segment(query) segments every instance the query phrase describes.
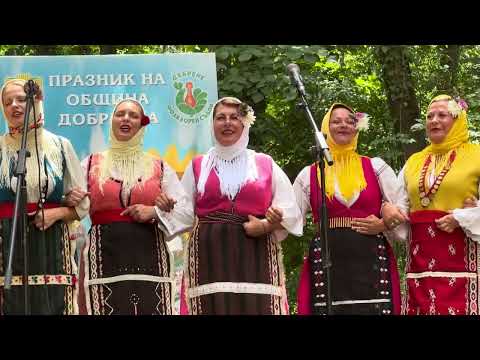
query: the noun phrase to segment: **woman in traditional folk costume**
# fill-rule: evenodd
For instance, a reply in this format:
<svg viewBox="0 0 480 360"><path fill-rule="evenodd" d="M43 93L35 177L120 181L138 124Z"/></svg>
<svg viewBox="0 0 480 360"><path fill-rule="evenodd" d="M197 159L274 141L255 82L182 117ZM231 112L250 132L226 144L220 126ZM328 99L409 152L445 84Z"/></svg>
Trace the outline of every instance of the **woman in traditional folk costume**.
<svg viewBox="0 0 480 360"><path fill-rule="evenodd" d="M82 314L105 315L120 314L141 315L172 314L174 294L174 273L172 265L172 257L166 243L167 239L156 223L155 200L160 193L166 192L171 196L183 196L182 187L175 172L163 161L143 151L143 142L146 125L150 122L141 104L133 99L125 99L116 105L112 115L110 133L110 147L106 151L91 155L82 162L87 179L88 190L91 201L90 216L92 223L89 238L82 253L80 305Z"/></svg>
<svg viewBox="0 0 480 360"><path fill-rule="evenodd" d="M85 189L80 163L69 140L54 134L44 129L43 97L39 88L29 118L29 128L27 134L27 149L31 155L26 159L27 210L31 216L28 228L28 266L29 302L31 314L73 314L78 312L75 300L76 266L74 259L75 245L71 246L68 227L71 222L83 218L88 212L89 202L88 197L78 202L77 207L67 207L62 204L63 197L74 187ZM0 268L1 272L0 295L0 313L5 314L24 314L23 263L23 250L21 237L17 235L13 266L13 275L11 290L4 290L4 277L7 266L10 246L10 238L17 180L14 173L21 143L26 106L25 79L10 79L1 88L2 112L8 124L8 132L0 138ZM43 210L39 209L43 203Z"/></svg>
<svg viewBox="0 0 480 360"><path fill-rule="evenodd" d="M331 260L331 297L333 314L399 314L400 307L399 277L395 258L391 245L387 239L392 240L394 236L388 230L381 216L382 201L387 200L395 204L398 192L398 183L394 172L382 159L362 156L356 152L359 130L368 127L368 116L363 113L355 113L350 107L336 102L331 107L323 119L321 131L327 135L326 140L332 154L334 164L325 168L328 221L328 237ZM301 275L298 296L298 310L301 315L326 314L326 283L325 272L322 265L323 248L319 241L312 241L308 255L305 260ZM316 240L320 237L320 217L318 210L321 203L320 186L320 173L317 162L301 170L294 183L296 198L304 219L307 212L311 210L317 229Z"/></svg>
<svg viewBox="0 0 480 360"><path fill-rule="evenodd" d="M194 226L189 241L185 264L184 285L182 311L192 314L284 314L288 313L280 241L287 237L287 231L296 235L302 235L302 225L292 186L288 178L270 156L247 149L250 127L254 120L253 110L246 104L235 98L227 97L221 99L215 104L211 118L215 146L203 156L196 156L186 169L182 181L188 200L193 204L190 208L180 207L166 196L159 197L157 204L161 221L171 233ZM283 217L282 222L273 224L264 217L269 209Z"/></svg>
<svg viewBox="0 0 480 360"><path fill-rule="evenodd" d="M480 209L474 200L479 198L480 174L480 145L469 143L466 104L463 100L456 100L446 94L433 98L428 108L426 122L426 132L431 144L421 151L412 155L407 161L399 176L402 191L403 207L409 210L409 224L401 224L412 228L407 243L406 295L402 304L402 313L411 315L418 314L452 315L479 314L479 273ZM384 215L390 219L389 206L384 207ZM393 220L403 220L393 215Z"/></svg>

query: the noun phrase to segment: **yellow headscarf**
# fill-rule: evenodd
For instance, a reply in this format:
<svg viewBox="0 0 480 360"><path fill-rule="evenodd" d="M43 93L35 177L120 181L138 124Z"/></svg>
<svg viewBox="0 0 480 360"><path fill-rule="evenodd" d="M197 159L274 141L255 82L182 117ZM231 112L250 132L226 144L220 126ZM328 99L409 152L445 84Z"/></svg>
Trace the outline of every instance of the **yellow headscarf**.
<svg viewBox="0 0 480 360"><path fill-rule="evenodd" d="M478 179L479 173L477 165L480 158L480 149L478 145L469 142L467 115L463 108L458 114L443 141L439 144L430 144L421 151L414 154L409 158L405 166L404 174L409 195L411 211L424 210L449 210L462 207L463 202L467 197L478 196ZM446 192L441 185L426 208L420 204L420 196L419 183L422 170L428 157L432 155L432 160L424 173L425 185L427 189L434 185L430 182L432 171L435 177L444 169L453 151L457 154L450 170L444 179L457 187L458 192ZM453 100L449 95L440 95L431 100L429 106L436 101Z"/></svg>
<svg viewBox="0 0 480 360"><path fill-rule="evenodd" d="M440 154L445 153L453 149L458 147L463 144L468 142L469 138L468 129L467 116L466 112L463 108L459 115L454 121L452 126L449 132L445 138L442 143L438 144L431 143L425 150L431 153ZM444 95L437 96L430 102L429 107L435 102L440 101L447 101L452 100L452 96Z"/></svg>
<svg viewBox="0 0 480 360"><path fill-rule="evenodd" d="M437 175L444 167L448 161L452 151L456 150L457 156L463 156L470 151L474 151L469 144L469 139L467 115L466 110L463 108L455 119L451 128L443 141L438 144L432 143L426 147L426 148L410 157L406 164L406 170L416 171L422 168L428 156L433 154L437 159L435 168L434 170ZM429 108L434 102L441 101L449 101L454 99L448 95L439 95L432 99L429 105Z"/></svg>
<svg viewBox="0 0 480 360"><path fill-rule="evenodd" d="M350 107L340 103L334 103L324 117L322 122L321 129L322 133L327 135L326 141L331 151L334 163L332 166L326 166L326 193L329 198L333 198L335 191L335 179L343 197L348 201L356 194L365 189L367 185L365 179L360 155L356 152L358 139L358 131L350 143L345 145L340 145L335 142L329 131L329 124L331 115L334 109L339 108L345 108L353 114L355 113ZM317 178L320 185L320 176L318 168L317 171Z"/></svg>

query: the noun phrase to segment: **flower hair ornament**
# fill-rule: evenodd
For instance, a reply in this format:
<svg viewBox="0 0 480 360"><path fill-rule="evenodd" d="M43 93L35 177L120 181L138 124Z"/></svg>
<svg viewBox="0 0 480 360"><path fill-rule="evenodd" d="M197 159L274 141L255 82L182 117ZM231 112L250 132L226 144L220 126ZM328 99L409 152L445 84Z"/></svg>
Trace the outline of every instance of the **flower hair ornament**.
<svg viewBox="0 0 480 360"><path fill-rule="evenodd" d="M369 124L370 116L366 113L360 112L356 112L353 117L355 122L355 128L360 131L363 131L368 129L369 128Z"/></svg>
<svg viewBox="0 0 480 360"><path fill-rule="evenodd" d="M145 126L149 124L150 124L150 119L147 115L143 115L141 119L141 126Z"/></svg>
<svg viewBox="0 0 480 360"><path fill-rule="evenodd" d="M467 111L468 107L468 105L465 100L458 97L455 98L448 101L448 110L453 117L453 118L457 118L461 113L463 111Z"/></svg>
<svg viewBox="0 0 480 360"><path fill-rule="evenodd" d="M252 107L247 104L243 102L239 105L238 113L242 118L242 122L244 126L250 127L255 122L256 118L253 111Z"/></svg>

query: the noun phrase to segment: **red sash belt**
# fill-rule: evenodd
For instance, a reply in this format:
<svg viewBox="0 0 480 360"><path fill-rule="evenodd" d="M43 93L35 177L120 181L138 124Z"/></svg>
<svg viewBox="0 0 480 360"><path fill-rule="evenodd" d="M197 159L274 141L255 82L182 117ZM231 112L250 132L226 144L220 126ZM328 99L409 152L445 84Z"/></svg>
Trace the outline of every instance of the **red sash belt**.
<svg viewBox="0 0 480 360"><path fill-rule="evenodd" d="M121 213L127 209L122 208L120 209L114 209L110 210L98 211L90 215L92 222L92 224L97 225L108 224L114 222L125 222L130 223L135 222L131 216L127 215L122 216Z"/></svg>
<svg viewBox="0 0 480 360"><path fill-rule="evenodd" d="M409 215L413 233L420 227L426 226L426 224L432 224L435 226L432 228L436 229L435 220L436 220L449 214L448 212L437 210L421 210L413 212ZM460 226L458 227L451 233L440 232L442 237L447 237L451 239L457 238L459 241L463 241L465 234Z"/></svg>
<svg viewBox="0 0 480 360"><path fill-rule="evenodd" d="M13 216L15 203L13 202L3 202L1 203L0 204L0 218L12 218ZM36 212L37 208L37 203L27 203L27 213L31 213ZM45 209L61 207L62 205L59 203L45 203L44 206Z"/></svg>
<svg viewBox="0 0 480 360"><path fill-rule="evenodd" d="M431 223L435 222L435 220L447 215L448 215L448 213L444 211L436 210L422 210L413 212L409 215L412 224L419 223Z"/></svg>

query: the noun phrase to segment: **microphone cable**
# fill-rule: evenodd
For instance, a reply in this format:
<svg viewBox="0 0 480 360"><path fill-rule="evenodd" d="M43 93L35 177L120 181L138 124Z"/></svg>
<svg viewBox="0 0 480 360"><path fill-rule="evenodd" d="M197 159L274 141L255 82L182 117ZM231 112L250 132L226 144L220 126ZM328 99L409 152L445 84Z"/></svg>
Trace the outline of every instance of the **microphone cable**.
<svg viewBox="0 0 480 360"><path fill-rule="evenodd" d="M48 190L48 174L46 166L46 160L44 152L42 151L44 166L44 172L46 181L42 192L41 179L41 162L39 153L38 138L36 119L37 118L35 106L35 99L32 105L33 109L34 129L35 146L36 150L36 154L38 169L38 183L39 199L37 203L37 208L34 217L41 211L42 220L41 227L41 239L45 248L47 247L46 236L44 226L45 226L44 205L46 201ZM46 303L47 307L47 313L52 314L49 298L50 300L48 284L44 284L47 295ZM43 263L45 271L48 272L47 267L47 260L45 255L43 258ZM47 273L43 274L47 276Z"/></svg>

